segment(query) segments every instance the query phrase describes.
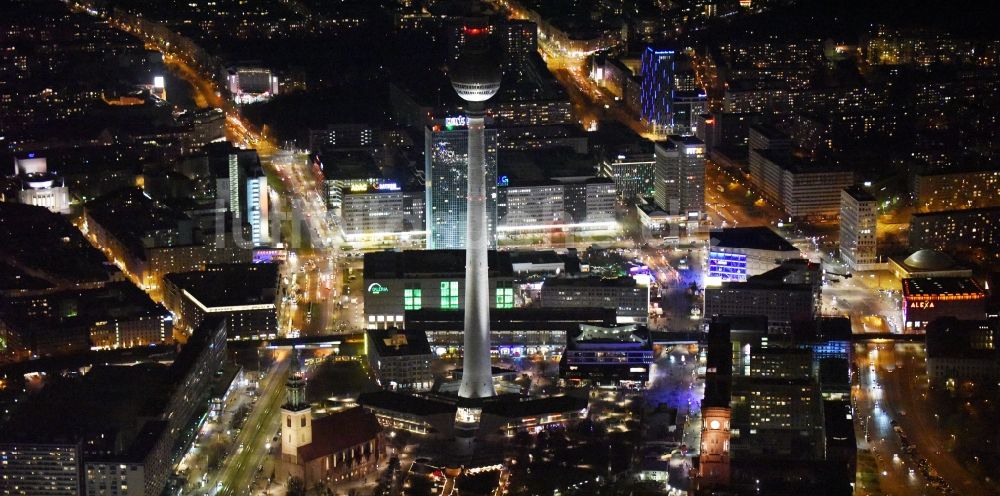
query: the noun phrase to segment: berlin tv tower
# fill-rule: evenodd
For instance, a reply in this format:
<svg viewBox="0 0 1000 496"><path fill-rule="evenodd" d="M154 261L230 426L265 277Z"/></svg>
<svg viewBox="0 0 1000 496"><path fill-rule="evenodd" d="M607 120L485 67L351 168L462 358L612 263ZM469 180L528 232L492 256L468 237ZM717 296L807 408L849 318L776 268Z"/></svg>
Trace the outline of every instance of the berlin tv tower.
<svg viewBox="0 0 1000 496"><path fill-rule="evenodd" d="M497 63L488 53L488 32L485 26L463 27L466 40L465 47L450 72L451 83L457 94L467 102L468 142L466 273L465 297L463 373L459 390L459 398L472 399L494 396L490 355L490 329L489 310L488 251L487 234L488 230L484 138L484 102L494 96L500 88L501 74Z"/></svg>

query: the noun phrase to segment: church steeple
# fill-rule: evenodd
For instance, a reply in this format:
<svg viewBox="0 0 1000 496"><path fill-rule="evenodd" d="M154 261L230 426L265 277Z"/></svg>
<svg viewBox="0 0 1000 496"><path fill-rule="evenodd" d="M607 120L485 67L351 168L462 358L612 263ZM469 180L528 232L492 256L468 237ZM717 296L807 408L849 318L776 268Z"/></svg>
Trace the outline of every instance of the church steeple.
<svg viewBox="0 0 1000 496"><path fill-rule="evenodd" d="M298 448L310 444L312 440L312 421L311 408L306 398L306 381L304 375L300 369L298 355L294 357L293 369L286 383L287 401L282 407L282 458L286 461L298 463Z"/></svg>

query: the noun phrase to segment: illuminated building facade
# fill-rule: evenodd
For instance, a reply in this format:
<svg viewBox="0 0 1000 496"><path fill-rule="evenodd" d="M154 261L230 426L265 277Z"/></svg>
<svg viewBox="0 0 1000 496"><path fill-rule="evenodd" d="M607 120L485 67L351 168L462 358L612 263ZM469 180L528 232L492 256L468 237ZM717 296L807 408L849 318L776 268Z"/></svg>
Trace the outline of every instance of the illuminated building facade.
<svg viewBox="0 0 1000 496"><path fill-rule="evenodd" d="M70 206L69 191L63 179L54 173L49 172L46 159L32 153L23 158L15 159L15 176L21 186L17 194L19 203L44 207L55 213L69 213Z"/></svg>
<svg viewBox="0 0 1000 496"><path fill-rule="evenodd" d="M876 199L868 191L856 186L843 189L841 193L840 220L840 255L851 269L857 271L874 270L879 268L877 248L877 210Z"/></svg>
<svg viewBox="0 0 1000 496"><path fill-rule="evenodd" d="M923 332L928 325L936 319L943 317L950 317L969 320L980 320L986 318L986 293L973 278L919 278L902 280L902 309L905 333Z"/></svg>
<svg viewBox="0 0 1000 496"><path fill-rule="evenodd" d="M230 339L272 339L277 337L277 321L275 299L278 282L277 264L233 264L212 266L203 271L172 273L164 277L164 304L177 315L179 320L176 324L188 328L195 328L210 316L225 315Z"/></svg>
<svg viewBox="0 0 1000 496"><path fill-rule="evenodd" d="M618 151L607 153L603 156L599 165L599 175L613 180L619 198L628 203L634 202L636 198L650 196L654 193L654 180L655 158L653 151L646 151L634 148L624 148Z"/></svg>
<svg viewBox="0 0 1000 496"><path fill-rule="evenodd" d="M997 193L1000 189L1000 170L974 170L959 172L938 172L919 174L915 177L914 204L920 212L927 212L996 207L1000 207L1000 197Z"/></svg>
<svg viewBox="0 0 1000 496"><path fill-rule="evenodd" d="M18 443L0 443L0 457L3 461L3 475L0 479L0 490L3 494L31 496L78 496L80 492L81 473L79 467L81 456L81 448L80 444Z"/></svg>
<svg viewBox="0 0 1000 496"><path fill-rule="evenodd" d="M456 249L465 247L467 221L466 208L468 156L468 133L465 118L454 118L451 128L428 127L425 131L425 160L427 249ZM487 225L488 223L487 240L490 247L495 249L497 238L497 156L498 150L496 129L484 129L484 142L487 192L486 199Z"/></svg>
<svg viewBox="0 0 1000 496"><path fill-rule="evenodd" d="M708 259L708 282L717 283L727 281L746 281L747 277L762 274L776 267L786 260L801 258L801 252L768 227L748 227L746 228L728 228L712 231Z"/></svg>
<svg viewBox="0 0 1000 496"><path fill-rule="evenodd" d="M560 361L560 377L574 382L585 381L595 385L609 385L613 386L630 385L644 388L650 381L650 368L653 362L653 346L648 334L644 336L636 333L636 325L623 327L607 328L581 326L580 331L569 337Z"/></svg>
<svg viewBox="0 0 1000 496"><path fill-rule="evenodd" d="M691 229L698 227L705 205L704 187L705 181L705 144L696 137L673 135L666 141L656 143L654 150L655 159L654 180L654 200L659 207L669 213L678 217L680 223Z"/></svg>
<svg viewBox="0 0 1000 496"><path fill-rule="evenodd" d="M642 55L641 78L641 119L656 129L672 130L673 123L673 111L672 107L675 88L675 79L676 56L674 50L657 49L648 45Z"/></svg>
<svg viewBox="0 0 1000 496"><path fill-rule="evenodd" d="M270 69L258 67L239 67L230 70L227 78L228 88L237 103L244 104L266 101L279 93L279 80Z"/></svg>
<svg viewBox="0 0 1000 496"><path fill-rule="evenodd" d="M344 190L342 204L340 211L341 226L348 242L366 245L378 245L403 239L416 238L422 239L425 232L425 191L402 190L396 183L387 181L374 184L358 184Z"/></svg>
<svg viewBox="0 0 1000 496"><path fill-rule="evenodd" d="M1000 207L919 213L912 215L909 234L909 243L912 248L924 248L942 251L971 253L977 258L995 259L997 255L995 247L1000 245Z"/></svg>
<svg viewBox="0 0 1000 496"><path fill-rule="evenodd" d="M364 315L369 329L381 329L404 326L404 315L407 310L433 309L456 310L464 309L466 276L465 271L465 258L463 250L407 250L400 252L380 252L366 253L364 259ZM490 308L513 308L515 304L513 278L513 267L508 253L489 251L488 256Z"/></svg>
<svg viewBox="0 0 1000 496"><path fill-rule="evenodd" d="M368 329L365 335L368 362L377 375L378 382L388 390L409 390L422 391L430 389L434 379L431 369L432 352L425 332L412 329Z"/></svg>
<svg viewBox="0 0 1000 496"><path fill-rule="evenodd" d="M1000 332L1000 320L965 320L953 318L943 318L932 322L926 329L927 353L926 361L928 380L931 387L952 390L974 387L978 384L993 384L1000 378L1000 349L997 345Z"/></svg>

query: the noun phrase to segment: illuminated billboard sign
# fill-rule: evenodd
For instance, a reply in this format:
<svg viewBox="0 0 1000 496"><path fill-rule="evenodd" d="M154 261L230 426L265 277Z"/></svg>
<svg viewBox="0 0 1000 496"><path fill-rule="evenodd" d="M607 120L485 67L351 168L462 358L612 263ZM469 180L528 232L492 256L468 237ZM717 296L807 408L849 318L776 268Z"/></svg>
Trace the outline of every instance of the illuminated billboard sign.
<svg viewBox="0 0 1000 496"><path fill-rule="evenodd" d="M463 116L459 116L455 117L445 117L445 127L449 130L456 127L463 127L467 126L468 122L467 117Z"/></svg>
<svg viewBox="0 0 1000 496"><path fill-rule="evenodd" d="M389 292L389 288L379 283L373 283L368 286L367 291L371 294L376 295Z"/></svg>

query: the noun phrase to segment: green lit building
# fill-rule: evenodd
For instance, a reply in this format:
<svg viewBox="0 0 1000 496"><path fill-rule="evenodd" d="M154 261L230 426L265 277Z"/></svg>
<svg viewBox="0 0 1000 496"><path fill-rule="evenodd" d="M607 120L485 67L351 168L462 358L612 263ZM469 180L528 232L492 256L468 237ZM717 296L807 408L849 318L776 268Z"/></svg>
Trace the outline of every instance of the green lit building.
<svg viewBox="0 0 1000 496"><path fill-rule="evenodd" d="M364 313L368 329L384 329L392 327L404 327L404 316L406 310L435 309L455 310L464 308L465 260L465 250L421 250L391 251L367 253L364 259ZM504 252L488 251L490 304L492 308L513 308L515 304L514 275L510 254Z"/></svg>

